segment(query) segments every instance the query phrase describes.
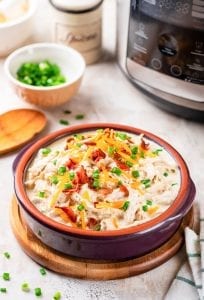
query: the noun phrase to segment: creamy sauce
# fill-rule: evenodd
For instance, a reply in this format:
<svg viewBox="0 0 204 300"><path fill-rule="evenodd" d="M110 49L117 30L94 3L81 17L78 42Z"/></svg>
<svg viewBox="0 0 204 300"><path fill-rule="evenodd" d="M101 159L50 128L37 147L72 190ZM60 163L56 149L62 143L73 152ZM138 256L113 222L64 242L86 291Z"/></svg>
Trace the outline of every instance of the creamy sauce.
<svg viewBox="0 0 204 300"><path fill-rule="evenodd" d="M46 147L39 150L36 156L28 167L25 180L26 191L30 200L42 213L58 222L87 230L115 230L140 224L156 217L168 209L175 199L180 188L180 172L176 163L166 150L142 136L138 136L123 132L117 132L111 129L105 129L62 138Z"/></svg>
<svg viewBox="0 0 204 300"><path fill-rule="evenodd" d="M27 0L0 0L0 25L1 23L3 24L17 19L23 16L28 12L29 8L29 1Z"/></svg>

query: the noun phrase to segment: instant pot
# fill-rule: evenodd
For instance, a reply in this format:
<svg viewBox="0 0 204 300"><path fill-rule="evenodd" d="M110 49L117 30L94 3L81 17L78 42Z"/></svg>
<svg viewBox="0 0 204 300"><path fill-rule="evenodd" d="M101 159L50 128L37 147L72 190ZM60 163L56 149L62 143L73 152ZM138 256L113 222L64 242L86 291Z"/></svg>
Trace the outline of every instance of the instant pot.
<svg viewBox="0 0 204 300"><path fill-rule="evenodd" d="M204 121L204 1L199 0L117 0L118 59L119 65L131 81L144 91L151 96L152 101L161 107L187 118L192 118L200 121Z"/></svg>

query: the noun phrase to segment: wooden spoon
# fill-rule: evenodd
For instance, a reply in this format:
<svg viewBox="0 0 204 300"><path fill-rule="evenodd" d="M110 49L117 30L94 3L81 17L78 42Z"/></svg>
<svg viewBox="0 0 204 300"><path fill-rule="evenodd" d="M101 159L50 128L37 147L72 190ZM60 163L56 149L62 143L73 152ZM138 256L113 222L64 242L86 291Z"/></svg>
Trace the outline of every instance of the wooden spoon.
<svg viewBox="0 0 204 300"><path fill-rule="evenodd" d="M15 150L23 145L33 138L35 135L43 130L47 122L45 115L41 112L36 110L30 109L15 109L17 110L12 110L0 115L0 154L4 154L9 152Z"/></svg>

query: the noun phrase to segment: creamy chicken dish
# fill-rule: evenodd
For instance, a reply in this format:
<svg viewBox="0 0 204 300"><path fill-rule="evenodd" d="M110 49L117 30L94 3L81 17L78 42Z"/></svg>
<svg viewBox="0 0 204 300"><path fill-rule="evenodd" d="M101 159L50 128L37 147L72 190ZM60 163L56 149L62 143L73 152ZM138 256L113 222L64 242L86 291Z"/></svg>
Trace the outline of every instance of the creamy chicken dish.
<svg viewBox="0 0 204 300"><path fill-rule="evenodd" d="M25 178L25 185L28 197L41 213L58 222L81 229L102 231L121 229L143 223L159 215L169 208L175 199L180 188L180 171L175 161L165 149L141 135L135 135L107 128L73 135L61 139L39 150L37 154L28 167Z"/></svg>

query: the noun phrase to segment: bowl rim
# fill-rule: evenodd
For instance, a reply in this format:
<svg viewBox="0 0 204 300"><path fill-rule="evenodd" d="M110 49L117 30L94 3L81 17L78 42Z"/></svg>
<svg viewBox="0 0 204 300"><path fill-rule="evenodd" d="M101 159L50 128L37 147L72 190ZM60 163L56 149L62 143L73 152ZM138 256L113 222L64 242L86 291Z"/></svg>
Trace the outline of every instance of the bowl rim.
<svg viewBox="0 0 204 300"><path fill-rule="evenodd" d="M11 82L17 86L30 90L42 92L45 91L49 91L62 89L62 88L71 86L71 85L79 80L83 75L85 71L86 65L85 60L81 54L76 50L70 47L65 45L52 42L42 42L40 43L33 43L19 48L12 52L6 59L4 65L4 69L7 76L11 81ZM11 62L16 59L16 57L24 51L28 51L31 49L35 50L40 48L50 48L58 50L63 50L68 52L75 56L78 64L80 67L80 72L76 77L71 80L68 80L67 82L54 86L47 86L49 87L39 86L29 85L22 82L18 80L11 74L10 67Z"/></svg>
<svg viewBox="0 0 204 300"><path fill-rule="evenodd" d="M183 204L182 201L188 196L187 192L189 192L190 181L189 170L184 160L177 150L164 140L150 132L132 126L112 123L88 123L90 124L76 125L50 133L33 144L23 153L18 162L14 174L14 185L17 198L20 203L28 213L42 224L44 224L50 228L63 233L87 237L114 237L138 233L151 230L177 213ZM87 230L72 227L58 222L42 214L29 199L26 193L23 182L24 178L24 172L31 159L32 160L36 153L41 147L46 146L61 138L80 132L99 129L101 128L113 128L113 129L127 132L138 135L142 133L146 138L151 140L162 147L171 155L178 165L181 173L181 185L177 196L172 205L165 211L157 217L141 224L125 228L114 230L101 231Z"/></svg>
<svg viewBox="0 0 204 300"><path fill-rule="evenodd" d="M1 30L2 29L14 27L17 25L26 21L31 17L33 16L37 9L38 8L39 0L29 0L29 6L30 6L28 10L25 14L20 17L10 21L3 23L0 24L0 32Z"/></svg>

